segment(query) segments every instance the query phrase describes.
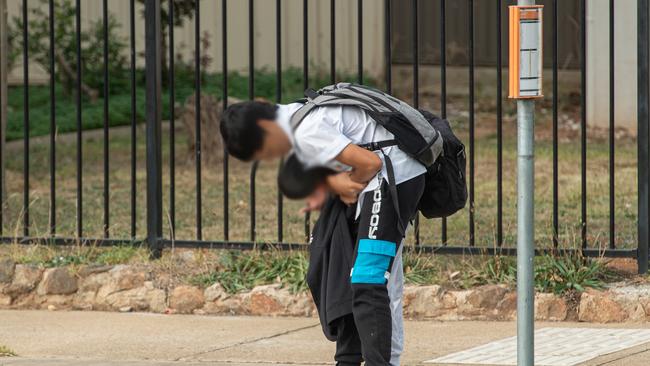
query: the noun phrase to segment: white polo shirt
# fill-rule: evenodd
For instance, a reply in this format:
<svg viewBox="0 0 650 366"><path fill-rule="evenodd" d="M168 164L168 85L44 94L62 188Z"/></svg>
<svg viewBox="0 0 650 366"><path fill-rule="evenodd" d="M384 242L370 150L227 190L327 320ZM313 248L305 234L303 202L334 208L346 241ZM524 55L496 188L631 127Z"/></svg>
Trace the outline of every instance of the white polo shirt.
<svg viewBox="0 0 650 366"><path fill-rule="evenodd" d="M394 135L378 124L366 113L362 109L352 106L325 106L316 108L306 116L294 133L291 129L290 118L303 104L297 103L285 105L278 105L277 122L290 138L297 158L308 167L325 166L337 171L344 171L351 168L335 160L336 156L349 144L363 144L393 139ZM423 165L395 146L383 148L384 153L390 157L394 170L396 185L425 173L426 169ZM372 179L363 192L374 190L378 185L379 179ZM382 163L381 176L387 179L386 165ZM384 163L384 155L379 151L375 151L380 158Z"/></svg>

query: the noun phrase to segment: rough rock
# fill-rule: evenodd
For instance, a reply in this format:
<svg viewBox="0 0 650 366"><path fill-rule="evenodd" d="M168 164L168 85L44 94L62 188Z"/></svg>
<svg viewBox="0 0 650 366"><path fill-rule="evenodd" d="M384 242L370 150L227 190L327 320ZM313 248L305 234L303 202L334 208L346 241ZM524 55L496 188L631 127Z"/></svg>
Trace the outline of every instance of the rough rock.
<svg viewBox="0 0 650 366"><path fill-rule="evenodd" d="M232 296L222 300L218 300L214 302L207 302L203 308L204 311L208 314L235 315L244 315L248 314L247 309L242 306L242 298L239 294L235 296Z"/></svg>
<svg viewBox="0 0 650 366"><path fill-rule="evenodd" d="M143 285L146 278L146 274L142 271L136 269L132 267L125 265L119 265L110 270L109 274L110 273L114 281L116 291L120 291L132 289L139 287Z"/></svg>
<svg viewBox="0 0 650 366"><path fill-rule="evenodd" d="M578 317L580 321L601 323L620 322L626 320L627 315L623 308L618 303L608 296L607 292L597 291L587 291L582 294L580 298L580 303L578 309Z"/></svg>
<svg viewBox="0 0 650 366"><path fill-rule="evenodd" d="M565 300L560 297L550 293L537 293L535 301L535 317L537 320L556 321L563 321L567 319L569 308Z"/></svg>
<svg viewBox="0 0 650 366"><path fill-rule="evenodd" d="M112 269L114 267L111 265L107 265L91 264L93 265L88 265L83 267L79 270L78 275L81 277L86 277L93 274L101 273L106 272Z"/></svg>
<svg viewBox="0 0 650 366"><path fill-rule="evenodd" d="M81 279L79 286L79 291L84 292L91 292L96 293L103 285L108 283L111 276L108 272L101 272L99 273L95 273L91 274L86 277Z"/></svg>
<svg viewBox="0 0 650 366"><path fill-rule="evenodd" d="M206 303L207 302L215 302L213 301L224 299L228 297L228 294L220 283L215 283L204 290L204 295Z"/></svg>
<svg viewBox="0 0 650 366"><path fill-rule="evenodd" d="M431 286L408 286L404 289L403 300L404 314L408 317L435 317L441 315L441 309L445 308L445 303L442 301L443 297L444 291L441 287L437 285Z"/></svg>
<svg viewBox="0 0 650 366"><path fill-rule="evenodd" d="M15 265L14 261L9 258L4 258L6 259L0 259L0 283L11 283L13 277L15 266Z"/></svg>
<svg viewBox="0 0 650 366"><path fill-rule="evenodd" d="M9 287L4 290L5 293L14 296L24 294L34 289L40 280L43 271L39 266L18 264L15 268L13 279Z"/></svg>
<svg viewBox="0 0 650 366"><path fill-rule="evenodd" d="M288 310L288 314L286 315L293 316L310 317L316 315L316 310L315 305L310 294L301 294L301 295L297 295Z"/></svg>
<svg viewBox="0 0 650 366"><path fill-rule="evenodd" d="M108 273L110 277L101 287L98 291L97 296L100 300L108 297L116 293L137 288L142 287L146 278L144 271L139 270L127 265L119 265L112 268Z"/></svg>
<svg viewBox="0 0 650 366"><path fill-rule="evenodd" d="M70 274L67 268L57 267L59 268L52 268L45 270L42 281L40 283L37 289L37 294L42 295L71 294L77 291L78 287L76 278L71 275Z"/></svg>
<svg viewBox="0 0 650 366"><path fill-rule="evenodd" d="M148 305L149 310L153 312L160 313L164 313L167 307L167 300L165 291L161 289L151 289L147 291L146 297L146 301Z"/></svg>
<svg viewBox="0 0 650 366"><path fill-rule="evenodd" d="M170 307L180 313L192 313L193 310L200 308L204 305L205 299L203 293L199 288L192 286L179 286L173 289L169 301Z"/></svg>
<svg viewBox="0 0 650 366"><path fill-rule="evenodd" d="M467 298L467 302L476 308L487 309L496 309L497 305L503 300L505 294L508 293L508 289L502 286L498 285L485 285L472 290L472 291Z"/></svg>
<svg viewBox="0 0 650 366"><path fill-rule="evenodd" d="M149 309L149 304L147 300L147 290L144 286L136 288L112 293L103 299L99 298L97 300L98 306L103 301L103 305L107 306L111 310L118 310L125 307L130 307L135 311L141 311Z"/></svg>
<svg viewBox="0 0 650 366"><path fill-rule="evenodd" d="M58 309L70 308L73 301L73 295L62 295L56 294L54 295L50 295L38 297L39 300L41 301L40 308L45 308L50 306L54 306Z"/></svg>
<svg viewBox="0 0 650 366"><path fill-rule="evenodd" d="M272 285L260 286L254 288L250 293L244 295L243 302L249 313L253 315L277 315L282 313L285 308L285 304L288 303L286 296L288 292L287 290L284 294L280 291L280 286L276 284Z"/></svg>
<svg viewBox="0 0 650 366"><path fill-rule="evenodd" d="M73 309L80 310L92 310L96 308L93 304L95 304L96 295L96 291L84 291L86 292L78 291L74 296L72 301L72 305Z"/></svg>
<svg viewBox="0 0 650 366"><path fill-rule="evenodd" d="M516 292L508 292L497 305L496 308L497 314L497 318L501 320L512 320L516 318L517 306L517 296Z"/></svg>
<svg viewBox="0 0 650 366"><path fill-rule="evenodd" d="M628 320L637 322L646 321L650 313L650 285L646 284L631 286L624 286L611 288L609 292L613 298L624 310L628 315Z"/></svg>
<svg viewBox="0 0 650 366"><path fill-rule="evenodd" d="M12 301L12 300L11 296L0 293L0 307L7 307L11 305Z"/></svg>

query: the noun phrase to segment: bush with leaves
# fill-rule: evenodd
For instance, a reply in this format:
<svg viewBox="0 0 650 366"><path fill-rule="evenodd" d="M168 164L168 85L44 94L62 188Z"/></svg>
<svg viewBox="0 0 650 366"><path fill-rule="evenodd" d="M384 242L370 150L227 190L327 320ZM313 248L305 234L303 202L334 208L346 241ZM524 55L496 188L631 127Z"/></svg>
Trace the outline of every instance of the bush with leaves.
<svg viewBox="0 0 650 366"><path fill-rule="evenodd" d="M54 36L56 75L67 93L71 94L76 86L77 48L76 20L75 15L76 8L71 0L63 0L56 3L54 10ZM89 31L82 31L80 35L81 47L82 76L86 94L90 97L102 96L104 61L104 25L102 19L89 23ZM40 0L40 4L30 7L28 13L28 42L29 60L37 63L51 74L50 61L50 43L49 14L46 0ZM111 93L118 93L128 86L128 74L124 66L128 64L124 51L127 45L125 40L116 33L120 25L110 13L108 19L108 65L111 88ZM9 32L10 58L15 62L20 60L24 41L22 32L23 28L23 18L17 16L12 19ZM91 89L97 94L92 96Z"/></svg>
<svg viewBox="0 0 650 366"><path fill-rule="evenodd" d="M607 268L603 262L599 260L590 259L575 255L567 254L563 256L554 256L548 255L537 258L535 270L535 286L538 291L543 292L551 292L559 294L576 291L581 292L588 288L600 289L604 287L606 281L614 278L615 274Z"/></svg>

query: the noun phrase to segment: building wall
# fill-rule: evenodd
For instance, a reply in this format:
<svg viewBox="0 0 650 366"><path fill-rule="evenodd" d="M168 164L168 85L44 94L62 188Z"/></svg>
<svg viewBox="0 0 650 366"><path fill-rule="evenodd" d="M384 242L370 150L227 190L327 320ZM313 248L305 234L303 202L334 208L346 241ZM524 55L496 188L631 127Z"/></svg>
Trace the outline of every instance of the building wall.
<svg viewBox="0 0 650 366"><path fill-rule="evenodd" d="M349 0L336 0L336 66L339 71L357 72L357 2ZM381 76L384 66L383 0L366 0L363 4L364 21L363 26L363 48L364 68L370 75ZM329 70L331 42L330 37L330 0L309 1L308 14L309 48L310 68L314 73L319 69ZM254 30L255 68L275 68L276 53L276 0L256 0L254 8ZM231 0L227 2L228 48L228 70L248 71L248 0ZM283 67L303 67L303 0L282 0L282 51ZM212 59L209 71L220 71L222 66L221 0L202 0L200 6L201 32L209 32L211 45L207 52ZM188 61L192 59L194 47L194 22L192 20L175 29L175 44L177 53L182 53ZM109 0L109 10L123 26L119 32L128 42L129 32L129 0ZM83 29L92 21L101 20L101 0L82 0ZM136 46L139 53L144 51L144 21L142 17L142 5L136 4ZM21 16L21 1L9 1L9 18ZM38 66L31 64L30 69L34 81L43 81L47 77ZM21 80L21 59L12 74L12 79L15 83ZM138 62L142 67L144 59L140 57ZM37 1L30 1L31 6L37 6ZM168 5L166 0L161 0L163 7Z"/></svg>
<svg viewBox="0 0 650 366"><path fill-rule="evenodd" d="M587 94L588 124L606 127L609 122L609 85L608 0L588 0ZM636 126L636 0L621 0L615 2L616 95L616 125L634 130ZM384 68L384 25L383 0L364 0L364 68L371 76L382 77ZM349 0L336 0L336 58L337 70L355 72L357 67L357 2ZM329 71L330 47L330 2L325 0L309 1L309 51L311 72ZM240 70L244 72L248 69L248 0L229 0L228 5L228 60L230 70ZM283 67L301 67L303 62L302 0L282 0L282 51ZM275 69L275 0L255 0L255 67ZM211 46L206 52L213 58L209 71L220 71L222 66L221 45L221 0L202 0L201 5L201 30L210 34ZM176 51L191 60L194 47L194 23L191 21L176 29ZM109 10L123 26L120 31L123 37L128 37L129 0L109 0ZM87 28L89 21L101 19L101 0L83 0L82 5L83 27ZM144 52L144 22L141 16L142 6L137 4L136 46L139 52ZM38 65L30 64L31 82L47 82L47 76ZM9 18L21 15L21 1L8 1ZM10 78L10 83L22 83L20 59ZM560 42L566 42L569 37L559 34ZM143 66L144 59L140 56L138 63ZM552 9L547 8L547 17ZM164 7L168 3L162 0Z"/></svg>
<svg viewBox="0 0 650 366"><path fill-rule="evenodd" d="M636 10L637 2L633 0L620 0L615 2L615 39L615 122L617 127L624 127L635 132L637 124L637 14ZM609 0L589 0L587 10L588 14L587 25L588 29L587 66L587 119L589 124L604 127L609 126L609 6Z"/></svg>

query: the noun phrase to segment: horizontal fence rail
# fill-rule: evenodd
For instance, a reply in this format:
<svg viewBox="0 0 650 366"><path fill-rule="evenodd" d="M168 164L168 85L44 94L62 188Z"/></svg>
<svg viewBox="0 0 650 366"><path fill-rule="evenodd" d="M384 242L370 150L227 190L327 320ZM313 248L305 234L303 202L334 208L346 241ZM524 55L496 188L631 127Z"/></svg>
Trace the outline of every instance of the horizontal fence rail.
<svg viewBox="0 0 650 366"><path fill-rule="evenodd" d="M329 0L260 2L194 1L189 8L171 0L127 1L124 24L114 25L114 3L104 0L93 5L77 0L71 5L73 40L68 44L58 44L66 19L57 19L59 2L23 0L11 41L22 65L22 103L10 92L10 104L22 106L22 151L11 142L11 151L0 157L13 173L0 176L8 190L0 192L0 242L115 245L145 243L159 252L164 246L239 249L266 248L299 249L308 241L314 216L294 214L301 204L284 200L270 180L284 162L243 164L232 160L220 145L215 116L235 100L260 98L283 104L296 97L295 85L302 89L343 81L371 84L450 120L468 148L468 202L465 211L451 217L432 221L416 217L409 239L415 251L446 254L515 254L510 207L514 205L510 156L512 142L509 131L513 108L503 95L505 38L508 23L503 17L512 0L423 0L359 0L352 2ZM585 255L638 258L640 271L648 267L648 58L648 27L647 0L638 0L638 113L636 197L620 197L617 179L620 158L615 105L616 45L614 0L608 2L608 27L608 126L604 140L606 171L605 189L592 192L589 129L587 106L587 0L575 0L578 6L579 68L570 72L580 76L572 106L565 107L559 50L565 39L557 36L562 22L558 0L546 1L545 21L553 36L545 40L552 55L546 66L549 86L543 105L550 113L539 124L549 125L548 145L538 159L549 162L543 179L550 197L538 219L538 252L577 252ZM485 31L493 32L494 68L476 64L476 46ZM465 8L466 41L449 43L449 12ZM43 121L32 109L35 102L49 104L48 139L33 144L36 123ZM578 128L568 145L562 139L563 109L575 107ZM30 65L44 62L49 70L46 98L34 85ZM394 44L408 37L412 51L408 65L394 63ZM91 47L86 37L91 37L82 15L99 5L96 42ZM565 184L566 164L563 160L569 149L577 154L571 166L578 174ZM564 202L563 190L579 184L578 199ZM421 63L422 53L438 52L437 64ZM72 139L59 138L58 129L73 124ZM120 45L113 44L115 26L128 35ZM403 29L394 15L410 14L409 29ZM592 214L600 199L606 196L606 214ZM462 53L466 62L451 65L447 54ZM44 202L39 201L41 182L33 179L49 179ZM248 65L231 66L245 48ZM637 205L630 216L620 203L622 198ZM46 20L47 39L38 38L40 20ZM129 106L127 115L119 115L116 105L123 102ZM127 134L123 137L111 128L124 123ZM47 45L47 57L40 57L35 45ZM203 18L218 23L211 35ZM379 22L368 21L370 12L382 16ZM296 16L301 16L296 30L288 28ZM47 168L40 172L39 157L46 158ZM19 110L12 109L6 118L12 122ZM490 12L474 10L490 2ZM124 140L126 156L116 151ZM101 129L98 138L86 125ZM637 220L635 225L620 225L623 220ZM289 12L288 7L298 4L301 10ZM127 91L123 101L117 90L121 88ZM192 146L188 155L180 144ZM494 154L495 160L486 160L485 153ZM486 175L494 185L486 189ZM99 113L92 108L101 99ZM439 20L431 27L426 18ZM486 128L495 136L484 138ZM382 29L377 36L368 29ZM45 4L46 12L34 10ZM91 61L102 67L88 67ZM46 220L45 231L38 225Z"/></svg>

